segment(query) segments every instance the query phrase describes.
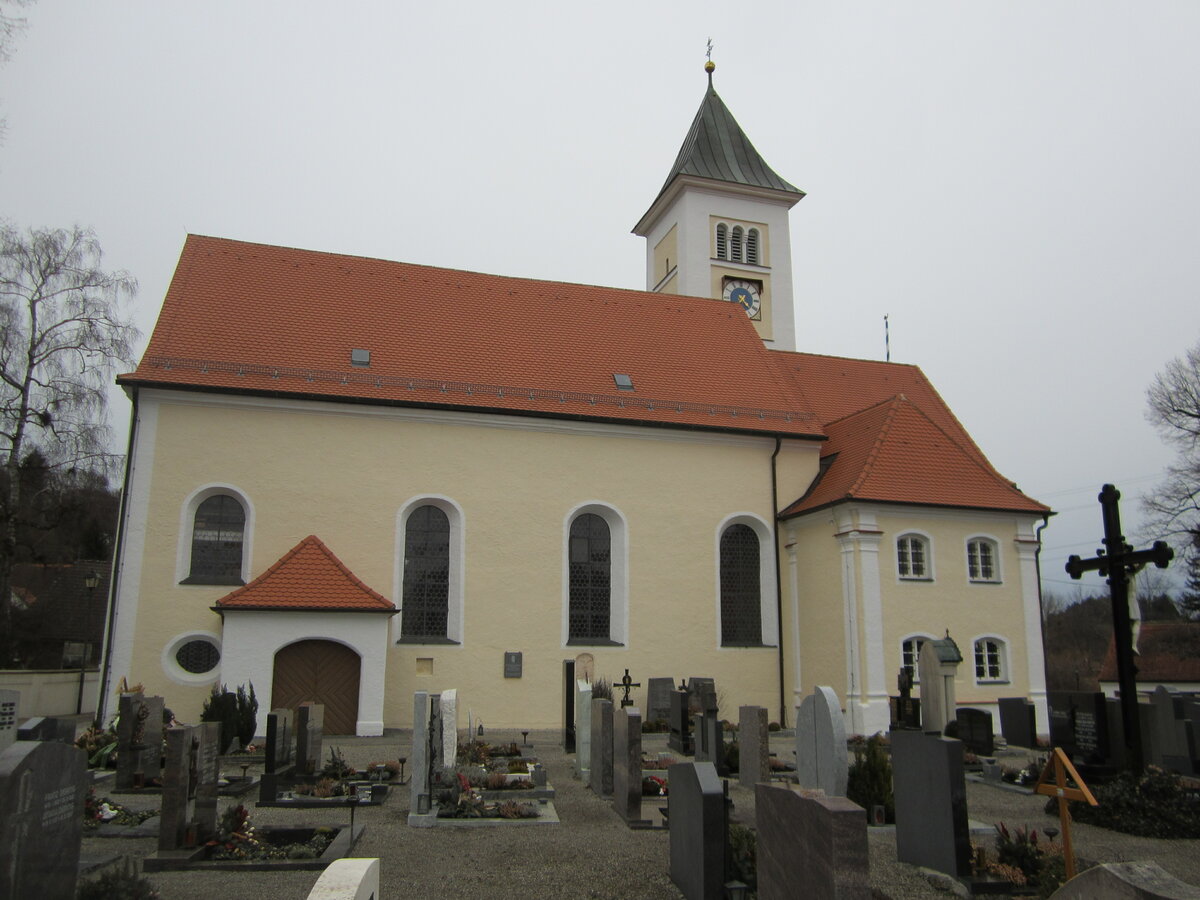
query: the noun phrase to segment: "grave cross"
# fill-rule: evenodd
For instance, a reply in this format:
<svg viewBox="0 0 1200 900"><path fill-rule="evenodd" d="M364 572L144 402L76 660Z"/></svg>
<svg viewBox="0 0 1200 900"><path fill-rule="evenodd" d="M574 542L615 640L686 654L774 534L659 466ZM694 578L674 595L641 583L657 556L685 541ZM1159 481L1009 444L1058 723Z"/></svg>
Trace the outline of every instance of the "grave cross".
<svg viewBox="0 0 1200 900"><path fill-rule="evenodd" d="M1114 485L1105 484L1098 497L1102 510L1105 549L1098 549L1096 557L1084 561L1077 555L1070 556L1064 569L1074 579L1079 579L1084 572L1094 570L1106 577L1110 588L1124 740L1127 753L1127 767L1136 775L1143 771L1142 744L1137 706L1136 669L1133 659L1132 632L1128 603L1129 577L1151 562L1158 568L1166 568L1174 553L1164 541L1156 541L1149 550L1134 551L1122 535L1118 503L1121 495Z"/></svg>
<svg viewBox="0 0 1200 900"><path fill-rule="evenodd" d="M634 687L640 687L641 683L636 683L632 681L628 668L626 668L624 675L620 682L620 687L623 688L624 694L620 704L622 708L628 707L633 705L633 701L630 697L630 690Z"/></svg>

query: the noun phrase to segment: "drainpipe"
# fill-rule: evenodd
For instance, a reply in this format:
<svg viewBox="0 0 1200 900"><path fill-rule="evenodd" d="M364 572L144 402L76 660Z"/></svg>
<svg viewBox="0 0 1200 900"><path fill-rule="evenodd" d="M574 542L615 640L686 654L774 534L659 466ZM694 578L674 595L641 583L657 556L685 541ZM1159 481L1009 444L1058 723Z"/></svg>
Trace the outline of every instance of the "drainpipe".
<svg viewBox="0 0 1200 900"><path fill-rule="evenodd" d="M782 588L780 551L778 529L777 458L782 446L782 438L776 435L775 448L771 458L772 516L772 528L776 585L776 610L780 712L779 723L782 729L787 727L787 705L785 685L783 628L782 619Z"/></svg>
<svg viewBox="0 0 1200 900"><path fill-rule="evenodd" d="M103 648L103 661L99 671L100 679L94 722L96 729L102 728L104 716L111 657L117 598L119 594L121 563L129 503L129 491L134 454L134 447L138 424L138 389L135 385L131 390L132 407L130 425L130 431L121 496L117 535L114 544L106 627Z"/></svg>
<svg viewBox="0 0 1200 900"><path fill-rule="evenodd" d="M1040 563L1040 556L1042 549L1041 533L1049 525L1050 517L1053 513L1048 513L1043 516L1043 523L1038 526L1035 532L1036 545L1035 550L1035 573L1037 581L1039 612L1039 622L1043 648L1043 675L1044 685L1048 683L1046 664L1046 654L1044 629L1045 619Z"/></svg>

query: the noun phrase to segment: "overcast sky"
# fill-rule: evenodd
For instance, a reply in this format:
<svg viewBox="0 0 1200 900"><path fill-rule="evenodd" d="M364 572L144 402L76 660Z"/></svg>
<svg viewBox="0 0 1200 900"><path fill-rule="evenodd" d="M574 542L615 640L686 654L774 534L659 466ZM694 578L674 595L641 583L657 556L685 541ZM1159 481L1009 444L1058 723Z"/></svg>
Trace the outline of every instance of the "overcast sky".
<svg viewBox="0 0 1200 900"><path fill-rule="evenodd" d="M114 3L42 0L24 9L29 27L0 73L0 111L9 126L0 151L0 214L20 225L93 225L105 249L107 266L127 269L141 281L135 320L148 337L187 232L511 275L643 289L645 247L629 231L657 194L705 91L704 50L712 37L716 89L773 169L809 194L791 212L799 350L882 359L884 316L890 315L892 359L920 365L1000 471L1059 512L1046 532L1043 571L1047 588L1072 591L1062 566L1068 553L1093 554L1101 529L1096 495L1105 481L1122 488L1127 536L1140 542L1138 496L1153 486L1171 457L1144 418L1146 385L1164 364L1200 339L1200 3L1023 0L935 2L497 3L122 0ZM112 421L123 432L129 405L119 397Z"/></svg>

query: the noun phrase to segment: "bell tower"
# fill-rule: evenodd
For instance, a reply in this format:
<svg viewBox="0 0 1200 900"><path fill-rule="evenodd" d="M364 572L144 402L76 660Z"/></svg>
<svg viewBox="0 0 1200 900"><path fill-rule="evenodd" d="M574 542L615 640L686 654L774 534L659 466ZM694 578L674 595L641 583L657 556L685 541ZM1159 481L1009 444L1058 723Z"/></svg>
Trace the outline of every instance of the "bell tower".
<svg viewBox="0 0 1200 900"><path fill-rule="evenodd" d="M748 314L768 349L796 350L788 212L805 194L779 176L765 163L712 86L713 62L707 61L708 88L664 186L632 231L647 240L647 290L719 299L739 305Z"/></svg>

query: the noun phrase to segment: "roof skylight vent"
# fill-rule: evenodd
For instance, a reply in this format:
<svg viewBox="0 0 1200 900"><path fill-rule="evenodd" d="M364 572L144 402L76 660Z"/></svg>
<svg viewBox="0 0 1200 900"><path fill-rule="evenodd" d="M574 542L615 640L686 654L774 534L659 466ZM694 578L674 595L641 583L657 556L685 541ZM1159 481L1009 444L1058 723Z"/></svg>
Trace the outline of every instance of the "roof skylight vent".
<svg viewBox="0 0 1200 900"><path fill-rule="evenodd" d="M619 390L628 391L633 391L634 387L631 376L627 374L619 373L614 373L613 377L616 386Z"/></svg>
<svg viewBox="0 0 1200 900"><path fill-rule="evenodd" d="M366 349L351 349L351 365L357 367L370 367L370 351Z"/></svg>

